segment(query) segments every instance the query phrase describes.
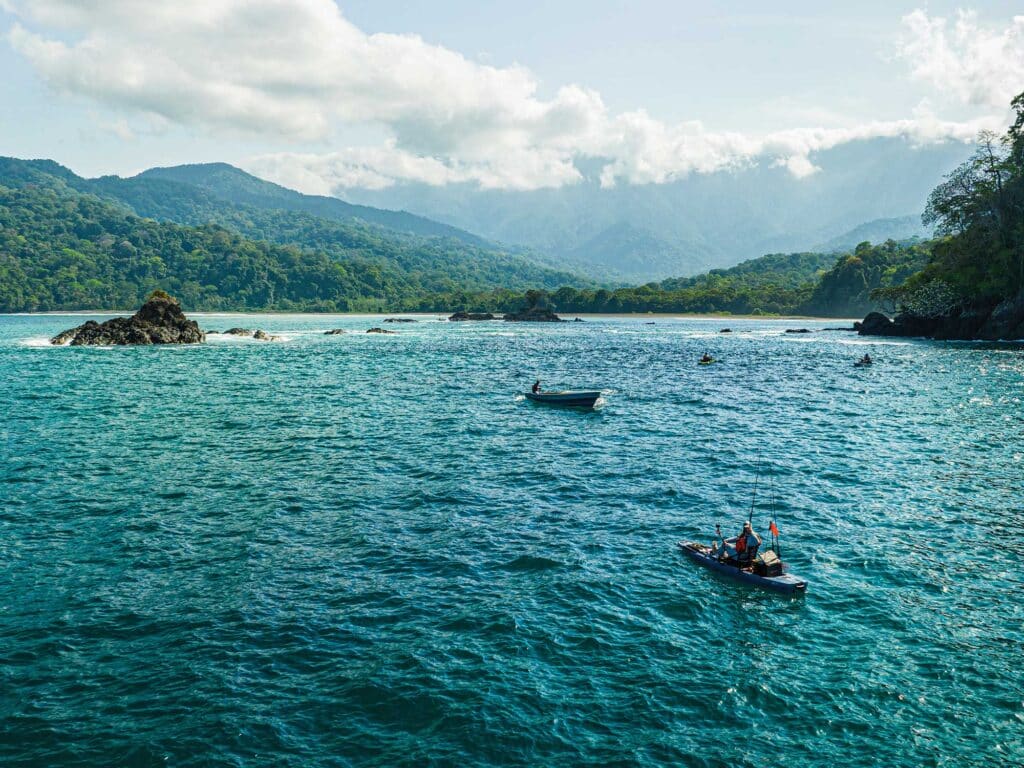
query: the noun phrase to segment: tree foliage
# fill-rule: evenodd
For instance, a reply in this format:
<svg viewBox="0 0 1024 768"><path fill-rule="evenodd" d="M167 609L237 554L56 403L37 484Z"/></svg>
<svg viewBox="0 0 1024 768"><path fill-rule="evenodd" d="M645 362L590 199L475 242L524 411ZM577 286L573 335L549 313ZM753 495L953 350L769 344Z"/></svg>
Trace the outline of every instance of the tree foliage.
<svg viewBox="0 0 1024 768"><path fill-rule="evenodd" d="M1024 92L1010 102L1016 118L1004 135L987 132L979 134L976 152L931 193L923 219L946 237L935 245L932 262L904 286L903 295L908 298L932 281L942 281L956 294L960 301L975 304L991 304L1015 295L1024 296Z"/></svg>

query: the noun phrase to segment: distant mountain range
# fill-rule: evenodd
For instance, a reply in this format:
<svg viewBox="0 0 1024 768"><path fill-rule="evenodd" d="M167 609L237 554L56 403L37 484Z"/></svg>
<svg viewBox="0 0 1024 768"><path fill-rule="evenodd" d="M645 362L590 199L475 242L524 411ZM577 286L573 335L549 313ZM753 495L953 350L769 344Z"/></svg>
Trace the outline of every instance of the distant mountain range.
<svg viewBox="0 0 1024 768"><path fill-rule="evenodd" d="M131 179L104 178L128 184L152 180L168 180L200 189L224 201L264 209L296 211L334 221L349 222L359 220L398 232L434 237L452 238L476 246L490 246L483 238L461 229L406 212L349 204L337 198L304 194L256 177L226 163L208 163L149 169Z"/></svg>
<svg viewBox="0 0 1024 768"><path fill-rule="evenodd" d="M971 146L952 142L918 147L903 139L875 139L845 144L811 157L819 171L808 178L796 179L785 168L760 165L714 174L695 174L671 184L599 186L600 162L579 166L585 181L564 188L529 191L480 190L470 185L431 186L406 184L380 190L338 189L337 194L353 202L407 210L476 233L488 240L530 248L547 261L599 278L636 283L695 274L706 269L725 267L768 253L851 248L863 240L903 239L924 233L917 220L931 190L973 150Z"/></svg>
<svg viewBox="0 0 1024 768"><path fill-rule="evenodd" d="M879 219L860 225L823 243L816 245L812 250L820 252L831 253L853 251L861 242L882 243L890 239L899 242L930 238L935 233L923 224L919 215Z"/></svg>

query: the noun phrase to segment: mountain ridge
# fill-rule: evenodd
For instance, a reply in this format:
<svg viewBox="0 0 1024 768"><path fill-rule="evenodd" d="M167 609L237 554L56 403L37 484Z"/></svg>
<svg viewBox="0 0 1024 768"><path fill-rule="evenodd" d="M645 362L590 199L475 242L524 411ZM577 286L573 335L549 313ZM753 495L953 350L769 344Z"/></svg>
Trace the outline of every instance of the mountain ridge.
<svg viewBox="0 0 1024 768"><path fill-rule="evenodd" d="M972 151L970 145L954 142L920 146L903 139L876 139L851 142L811 156L818 171L799 180L781 166L756 165L710 174L695 174L663 184L600 186L599 168L587 166L581 182L561 188L527 191L481 190L467 184L441 187L401 183L381 190L337 189L336 194L352 202L398 207L473 231L494 242L517 244L575 264L582 259L595 279L624 278L637 283L692 274L697 267L723 268L766 253L806 251L867 223L923 210L930 191ZM632 263L628 246L614 257L605 252L588 261L584 245L621 220L653 239L670 244L675 261L652 269Z"/></svg>

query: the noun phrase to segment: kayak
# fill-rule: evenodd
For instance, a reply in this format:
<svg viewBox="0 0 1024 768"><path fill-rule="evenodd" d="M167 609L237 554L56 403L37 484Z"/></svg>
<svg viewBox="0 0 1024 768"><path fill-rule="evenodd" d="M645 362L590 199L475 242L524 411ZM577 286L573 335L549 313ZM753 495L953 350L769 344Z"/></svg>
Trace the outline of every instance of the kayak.
<svg viewBox="0 0 1024 768"><path fill-rule="evenodd" d="M774 576L759 576L749 569L742 569L734 565L722 562L711 556L709 547L695 542L680 542L678 546L682 552L701 565L738 581L785 593L804 593L807 586L807 581L788 573L784 573Z"/></svg>
<svg viewBox="0 0 1024 768"><path fill-rule="evenodd" d="M854 367L868 367L872 365L872 363L870 362L863 361L859 361L854 363Z"/></svg>
<svg viewBox="0 0 1024 768"><path fill-rule="evenodd" d="M572 407L593 407L602 394L602 391L568 390L566 391L558 391L534 393L530 392L524 393L527 398L535 402Z"/></svg>
<svg viewBox="0 0 1024 768"><path fill-rule="evenodd" d="M720 362L720 361L716 359L706 361L702 360L698 361L698 365L709 365Z"/></svg>

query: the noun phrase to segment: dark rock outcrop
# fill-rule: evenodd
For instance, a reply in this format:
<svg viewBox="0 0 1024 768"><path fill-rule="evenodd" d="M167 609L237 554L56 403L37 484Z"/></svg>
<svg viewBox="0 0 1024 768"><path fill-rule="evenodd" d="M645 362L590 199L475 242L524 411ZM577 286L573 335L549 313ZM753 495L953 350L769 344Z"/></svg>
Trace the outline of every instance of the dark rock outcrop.
<svg viewBox="0 0 1024 768"><path fill-rule="evenodd" d="M784 333L791 334L808 334L812 332L806 328L799 328L797 329L786 329Z"/></svg>
<svg viewBox="0 0 1024 768"><path fill-rule="evenodd" d="M459 311L449 316L448 321L483 321L496 319L494 315L490 313L471 313L464 311Z"/></svg>
<svg viewBox="0 0 1024 768"><path fill-rule="evenodd" d="M343 329L338 328L336 329L332 329L325 332L324 335L342 335L347 332Z"/></svg>
<svg viewBox="0 0 1024 768"><path fill-rule="evenodd" d="M383 321L385 323L415 323L419 320L409 318L388 318Z"/></svg>
<svg viewBox="0 0 1024 768"><path fill-rule="evenodd" d="M724 328L719 331L719 333L732 333L732 329L730 328Z"/></svg>
<svg viewBox="0 0 1024 768"><path fill-rule="evenodd" d="M268 334L262 330L258 329L253 333L253 338L257 340L266 341L276 341L280 339L280 336L272 335Z"/></svg>
<svg viewBox="0 0 1024 768"><path fill-rule="evenodd" d="M575 317L573 321L574 322L580 323L581 322L585 322L582 318L578 317Z"/></svg>
<svg viewBox="0 0 1024 768"><path fill-rule="evenodd" d="M373 333L378 334L383 334L394 335L398 332L395 331L384 329L378 327L373 327L365 332L369 334Z"/></svg>
<svg viewBox="0 0 1024 768"><path fill-rule="evenodd" d="M933 318L901 313L891 320L883 314L876 312L870 313L861 323L854 323L859 335L914 337L923 337L943 340L1024 340L1024 297L1005 300L996 305L980 306L971 306L959 309L947 316Z"/></svg>
<svg viewBox="0 0 1024 768"><path fill-rule="evenodd" d="M504 316L504 321L521 322L564 322L551 309L536 307L532 307L518 312L509 313Z"/></svg>
<svg viewBox="0 0 1024 768"><path fill-rule="evenodd" d="M1016 299L1003 301L995 307L976 331L976 338L987 340L1004 340L1024 338L1024 296Z"/></svg>
<svg viewBox="0 0 1024 768"><path fill-rule="evenodd" d="M252 336L254 332L250 329L242 328L238 327L234 327L222 332L226 335L247 336Z"/></svg>
<svg viewBox="0 0 1024 768"><path fill-rule="evenodd" d="M94 345L135 345L200 343L205 341L205 335L196 322L186 318L177 301L162 291L155 291L131 318L119 317L100 323L89 321L78 327L65 331L51 339L52 344L68 344L73 346Z"/></svg>
<svg viewBox="0 0 1024 768"><path fill-rule="evenodd" d="M859 323L855 323L855 327L860 335L878 335L880 336L899 335L892 332L894 324L887 316L879 312L871 312Z"/></svg>

